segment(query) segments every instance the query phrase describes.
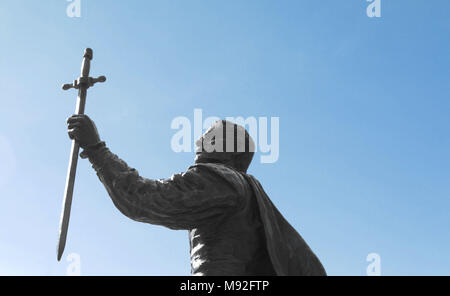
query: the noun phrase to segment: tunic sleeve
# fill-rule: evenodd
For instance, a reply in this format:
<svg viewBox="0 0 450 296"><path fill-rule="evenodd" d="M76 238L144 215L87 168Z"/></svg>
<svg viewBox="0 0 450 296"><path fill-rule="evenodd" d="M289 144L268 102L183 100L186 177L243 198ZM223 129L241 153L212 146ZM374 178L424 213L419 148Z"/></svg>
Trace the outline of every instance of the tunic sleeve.
<svg viewBox="0 0 450 296"><path fill-rule="evenodd" d="M126 216L136 221L165 226L172 229L193 229L231 212L240 205L239 190L223 178L202 167L191 167L185 173L173 175L170 179L153 180L141 177L135 169L130 167L106 147L102 147L91 151L83 151L84 155L88 157L100 180L104 185L115 206Z"/></svg>

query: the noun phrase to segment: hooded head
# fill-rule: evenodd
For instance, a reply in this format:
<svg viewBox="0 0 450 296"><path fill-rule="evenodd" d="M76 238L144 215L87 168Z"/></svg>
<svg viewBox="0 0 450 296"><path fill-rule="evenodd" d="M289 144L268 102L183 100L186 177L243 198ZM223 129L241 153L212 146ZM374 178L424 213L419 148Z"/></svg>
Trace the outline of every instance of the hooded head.
<svg viewBox="0 0 450 296"><path fill-rule="evenodd" d="M195 163L220 163L231 167L242 172L246 172L250 164L254 154L255 148L254 142L244 127L225 120L219 120L214 123L196 142L196 156Z"/></svg>

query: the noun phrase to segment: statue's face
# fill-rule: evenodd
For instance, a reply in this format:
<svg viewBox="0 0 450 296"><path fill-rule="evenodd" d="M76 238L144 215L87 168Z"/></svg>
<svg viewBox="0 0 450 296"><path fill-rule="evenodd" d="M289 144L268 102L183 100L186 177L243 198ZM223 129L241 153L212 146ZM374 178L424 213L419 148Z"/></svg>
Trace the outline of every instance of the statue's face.
<svg viewBox="0 0 450 296"><path fill-rule="evenodd" d="M224 163L232 157L229 153L224 153L224 145L223 134L224 126L222 121L217 121L203 134L201 138L196 141L196 154L195 163L205 163L209 162L218 163Z"/></svg>

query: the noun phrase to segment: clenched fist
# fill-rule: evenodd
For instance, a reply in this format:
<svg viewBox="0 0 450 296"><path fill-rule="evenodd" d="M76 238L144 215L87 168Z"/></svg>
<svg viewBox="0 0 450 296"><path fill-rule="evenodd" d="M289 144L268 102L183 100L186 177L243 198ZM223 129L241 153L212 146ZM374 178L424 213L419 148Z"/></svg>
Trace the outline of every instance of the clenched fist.
<svg viewBox="0 0 450 296"><path fill-rule="evenodd" d="M81 148L86 148L93 145L100 143L100 139L95 123L86 115L73 115L67 119L68 129L68 134L70 138L78 142Z"/></svg>

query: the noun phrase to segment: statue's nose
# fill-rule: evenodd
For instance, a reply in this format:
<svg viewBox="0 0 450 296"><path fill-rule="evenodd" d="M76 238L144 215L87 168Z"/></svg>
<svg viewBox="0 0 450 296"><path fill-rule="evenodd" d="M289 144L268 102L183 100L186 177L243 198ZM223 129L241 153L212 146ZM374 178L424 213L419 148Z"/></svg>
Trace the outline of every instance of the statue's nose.
<svg viewBox="0 0 450 296"><path fill-rule="evenodd" d="M200 151L202 147L203 137L200 137L195 143L197 150L200 149Z"/></svg>

